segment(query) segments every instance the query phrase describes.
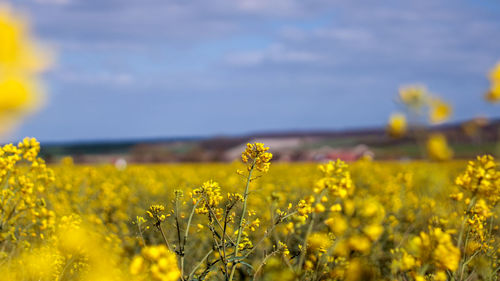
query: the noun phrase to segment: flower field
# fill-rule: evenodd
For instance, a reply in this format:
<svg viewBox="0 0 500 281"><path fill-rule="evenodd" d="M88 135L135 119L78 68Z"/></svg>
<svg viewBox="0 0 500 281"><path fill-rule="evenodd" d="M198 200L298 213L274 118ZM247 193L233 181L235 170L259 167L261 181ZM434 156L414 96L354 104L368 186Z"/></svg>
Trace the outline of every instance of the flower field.
<svg viewBox="0 0 500 281"><path fill-rule="evenodd" d="M374 153L365 153L355 162L288 163L273 161L273 149L262 143L248 143L241 153L241 157L232 163L166 164L127 165L125 158L120 165L77 165L70 157L49 166L40 156L40 144L35 138L26 138L17 144L5 144L0 149L0 280L15 281L79 280L83 281L126 280L190 281L195 280L419 280L500 280L500 171L497 160L487 154L470 160L451 160L457 155L449 144L449 136L438 130L453 114L452 105L424 86L418 84L402 86L396 100L401 110L391 115L386 129L394 144L411 144L421 160L386 162L373 160ZM45 90L40 83L42 72L52 64L51 56L32 38L28 24L8 6L1 4L0 12L0 137L5 136L44 105ZM485 130L488 119L480 117L464 123L463 129L469 143L475 146L481 143L483 131L493 136L495 132ZM488 73L489 87L483 97L490 103L500 103L500 62ZM300 52L276 58L307 58ZM500 138L500 130L489 144L492 148ZM109 84L106 72L100 77ZM74 80L75 76L56 75ZM119 79L126 84L134 79ZM71 125L71 129L81 129L79 125ZM62 4L68 1L47 1Z"/></svg>
<svg viewBox="0 0 500 281"><path fill-rule="evenodd" d="M497 280L499 276L499 255L498 202L500 198L500 174L493 157L485 156L470 162L374 162L367 159L347 164L341 161L317 165L311 163L291 164L271 163L272 155L263 144L250 144L242 154L242 162L226 164L133 165L120 169L110 165L96 166L77 166L68 158L58 165L47 167L43 160L37 157L40 148L35 139L26 139L17 146L7 145L0 150L1 182L1 230L0 275L3 280L440 280Z"/></svg>

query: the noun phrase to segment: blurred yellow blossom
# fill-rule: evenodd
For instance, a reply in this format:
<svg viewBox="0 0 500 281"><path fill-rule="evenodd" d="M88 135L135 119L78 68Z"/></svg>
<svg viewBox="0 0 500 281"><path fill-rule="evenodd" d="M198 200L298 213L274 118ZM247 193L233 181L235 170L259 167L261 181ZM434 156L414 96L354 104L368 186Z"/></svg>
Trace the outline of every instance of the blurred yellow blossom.
<svg viewBox="0 0 500 281"><path fill-rule="evenodd" d="M23 118L41 106L43 94L37 81L37 77L42 71L48 67L49 63L48 55L40 50L42 49L34 42L25 22L19 15L15 13L7 6L0 6L0 114L0 134L6 133Z"/></svg>
<svg viewBox="0 0 500 281"><path fill-rule="evenodd" d="M452 113L452 109L450 105L447 103L439 99L433 99L430 104L429 121L430 119L431 123L436 124L441 123L449 119Z"/></svg>
<svg viewBox="0 0 500 281"><path fill-rule="evenodd" d="M141 255L135 256L130 266L130 272L132 275L139 276L141 281L142 280L176 281L180 279L181 274L177 266L177 260L175 254L171 252L163 245L156 246L150 246L143 248Z"/></svg>
<svg viewBox="0 0 500 281"><path fill-rule="evenodd" d="M500 82L500 62L498 62L495 66L490 72L489 77L492 82Z"/></svg>
<svg viewBox="0 0 500 281"><path fill-rule="evenodd" d="M399 89L399 97L400 101L404 103L407 106L417 111L421 109L426 103L428 98L428 94L427 90L424 86L416 85L410 86L404 86Z"/></svg>
<svg viewBox="0 0 500 281"><path fill-rule="evenodd" d="M332 242L328 235L323 233L315 233L309 237L307 241L308 249L314 252L316 251L321 252L326 252L328 248L332 245Z"/></svg>
<svg viewBox="0 0 500 281"><path fill-rule="evenodd" d="M490 71L489 76L490 84L491 82L490 88L486 94L485 97L486 100L493 103L496 103L500 101L500 62L498 63L497 63L495 67Z"/></svg>
<svg viewBox="0 0 500 281"><path fill-rule="evenodd" d="M452 158L453 156L453 151L448 145L448 143L445 136L441 134L437 133L433 134L428 138L427 143L427 152L430 158L434 160L441 161L448 160Z"/></svg>
<svg viewBox="0 0 500 281"><path fill-rule="evenodd" d="M487 101L494 103L496 103L500 101L500 82L492 82L492 84L490 87L489 91L486 93L485 97Z"/></svg>
<svg viewBox="0 0 500 281"><path fill-rule="evenodd" d="M387 128L388 133L391 137L398 138L404 136L407 130L407 123L405 115L398 113L391 115Z"/></svg>

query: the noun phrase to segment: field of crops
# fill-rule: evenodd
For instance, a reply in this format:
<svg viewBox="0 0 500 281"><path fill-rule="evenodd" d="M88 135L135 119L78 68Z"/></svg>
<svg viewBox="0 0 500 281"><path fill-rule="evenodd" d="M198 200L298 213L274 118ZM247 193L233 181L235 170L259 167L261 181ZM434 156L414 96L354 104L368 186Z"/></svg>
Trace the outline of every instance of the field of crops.
<svg viewBox="0 0 500 281"><path fill-rule="evenodd" d="M498 202L500 198L500 174L493 158L484 156L470 163L462 162L433 163L429 162L395 163L364 160L347 164L340 161L322 164L288 164L272 163L272 156L262 144L249 145L242 155L243 163L223 164L134 165L126 167L104 166L76 166L68 157L60 165L48 167L37 156L39 145L34 139L27 139L17 146L7 145L0 150L1 196L0 277L4 280L379 280L498 280L499 256Z"/></svg>

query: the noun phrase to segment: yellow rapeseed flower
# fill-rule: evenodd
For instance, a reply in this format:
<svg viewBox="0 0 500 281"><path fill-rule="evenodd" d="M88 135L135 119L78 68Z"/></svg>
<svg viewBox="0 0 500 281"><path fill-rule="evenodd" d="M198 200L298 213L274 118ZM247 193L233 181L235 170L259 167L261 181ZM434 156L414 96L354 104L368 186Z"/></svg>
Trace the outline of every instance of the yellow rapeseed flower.
<svg viewBox="0 0 500 281"><path fill-rule="evenodd" d="M498 62L495 66L490 72L489 77L492 82L500 82L500 62Z"/></svg>
<svg viewBox="0 0 500 281"><path fill-rule="evenodd" d="M141 254L134 257L130 265L130 274L141 277L141 280L147 280L172 281L177 281L181 276L180 270L178 268L176 255L168 250L164 245L159 245L155 246L150 246L143 248Z"/></svg>
<svg viewBox="0 0 500 281"><path fill-rule="evenodd" d="M470 161L465 171L455 179L455 183L465 190L473 194L477 194L480 198L484 198L490 202L491 206L495 206L500 200L500 171L498 171L495 159L489 155L482 156L478 156L475 161Z"/></svg>
<svg viewBox="0 0 500 281"><path fill-rule="evenodd" d="M489 72L489 77L491 84L489 91L485 94L485 99L490 102L495 103L500 101L500 62L496 64L496 66Z"/></svg>
<svg viewBox="0 0 500 281"><path fill-rule="evenodd" d="M404 136L407 130L407 125L406 116L402 114L398 113L391 115L387 128L387 130L388 134L392 137L397 138Z"/></svg>
<svg viewBox="0 0 500 281"><path fill-rule="evenodd" d="M491 86L489 91L486 93L485 98L488 101L492 103L495 103L500 102L500 82L493 82Z"/></svg>
<svg viewBox="0 0 500 281"><path fill-rule="evenodd" d="M441 134L432 134L427 141L427 151L430 158L434 160L441 161L448 160L452 158L453 156L453 151L448 145L448 143L445 136Z"/></svg>
<svg viewBox="0 0 500 281"><path fill-rule="evenodd" d="M417 111L421 109L426 103L428 96L427 90L424 86L415 85L411 86L404 86L399 89L399 97L401 101L407 106Z"/></svg>
<svg viewBox="0 0 500 281"><path fill-rule="evenodd" d="M263 143L256 143L252 144L248 143L246 149L242 153L241 158L243 162L247 164L247 169L250 170L255 167L259 171L264 173L268 171L270 166L270 162L273 156L271 153L267 152L270 148L265 146Z"/></svg>
<svg viewBox="0 0 500 281"><path fill-rule="evenodd" d="M435 99L430 103L430 107L429 118L430 122L436 124L441 123L449 119L452 113L452 109L450 105L447 103L439 99Z"/></svg>
<svg viewBox="0 0 500 281"><path fill-rule="evenodd" d="M327 234L321 233L315 233L308 237L307 241L308 249L314 252L317 251L322 252L326 252L331 245L332 245L332 241L328 236Z"/></svg>
<svg viewBox="0 0 500 281"><path fill-rule="evenodd" d="M39 48L33 41L25 23L6 6L0 6L0 111L0 134L4 133L9 130L21 119L28 114L31 113L41 105L42 97L42 93L37 83L36 76L48 66L48 60L46 55L42 55Z"/></svg>

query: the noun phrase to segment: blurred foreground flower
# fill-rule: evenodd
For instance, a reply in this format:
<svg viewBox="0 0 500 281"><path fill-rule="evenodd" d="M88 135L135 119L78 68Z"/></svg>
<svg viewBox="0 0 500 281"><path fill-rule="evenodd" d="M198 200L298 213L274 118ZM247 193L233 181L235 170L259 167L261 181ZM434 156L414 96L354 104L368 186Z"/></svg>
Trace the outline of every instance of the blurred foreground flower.
<svg viewBox="0 0 500 281"><path fill-rule="evenodd" d="M34 41L24 21L7 6L0 6L0 112L0 135L4 134L13 128L20 121L29 114L32 113L42 105L43 101L43 97L42 92L37 80L37 76L48 66L49 62L48 56L42 52Z"/></svg>
<svg viewBox="0 0 500 281"><path fill-rule="evenodd" d="M133 260L130 266L130 274L141 277L137 280L150 280L173 281L179 280L181 274L177 266L177 260L175 254L171 252L163 245L156 246L149 246L142 249L141 255L136 255Z"/></svg>

